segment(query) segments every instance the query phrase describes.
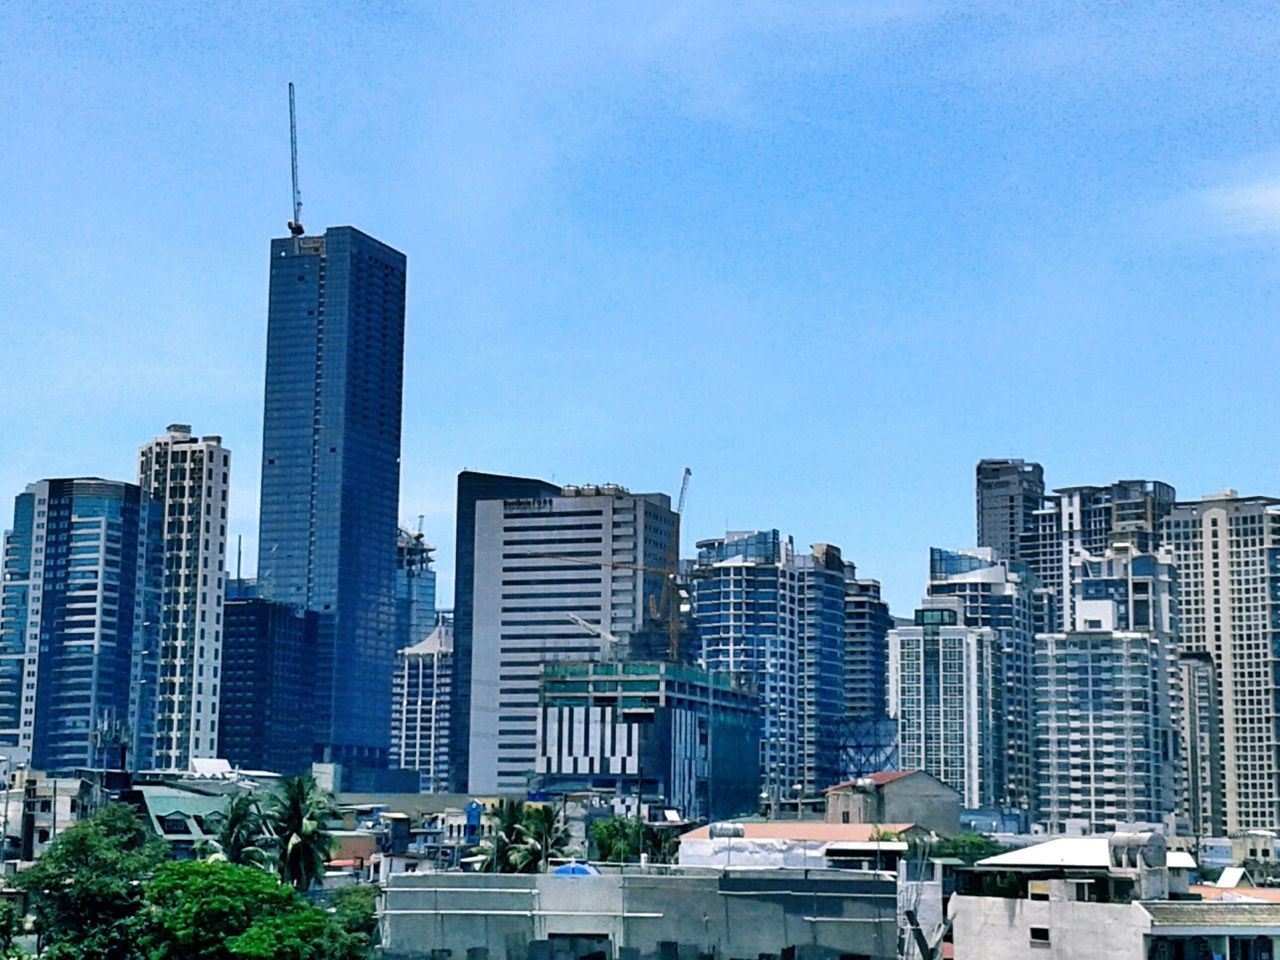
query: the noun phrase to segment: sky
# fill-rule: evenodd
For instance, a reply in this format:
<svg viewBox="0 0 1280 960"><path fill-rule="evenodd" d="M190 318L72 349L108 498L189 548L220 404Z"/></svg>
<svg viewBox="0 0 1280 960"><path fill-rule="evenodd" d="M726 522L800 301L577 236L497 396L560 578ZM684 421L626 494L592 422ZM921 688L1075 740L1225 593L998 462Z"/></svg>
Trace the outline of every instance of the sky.
<svg viewBox="0 0 1280 960"><path fill-rule="evenodd" d="M973 464L986 455L1041 461L1050 486L1161 478L1188 500L1225 487L1280 496L1280 449L1268 425L1278 397L1280 242L1280 8L1268 3L815 3L69 4L0 2L0 523L23 485L47 476L134 477L137 447L176 421L222 436L233 454L231 535L243 535L246 575L256 553L269 242L290 218L287 82L297 83L301 188L308 231L351 223L405 252L409 263L400 515L437 546L442 604L452 596L455 475L465 468L672 493L692 468L683 545L733 529L779 528L806 545L833 542L908 616L925 586L928 547L974 545Z"/></svg>

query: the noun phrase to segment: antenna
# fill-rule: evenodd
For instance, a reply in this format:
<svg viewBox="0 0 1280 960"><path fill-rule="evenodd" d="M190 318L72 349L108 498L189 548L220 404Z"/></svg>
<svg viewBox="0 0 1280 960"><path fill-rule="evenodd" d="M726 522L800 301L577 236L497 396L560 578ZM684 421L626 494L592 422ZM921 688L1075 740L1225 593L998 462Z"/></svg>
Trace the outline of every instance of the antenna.
<svg viewBox="0 0 1280 960"><path fill-rule="evenodd" d="M293 218L287 225L292 236L296 238L304 234L304 228L301 222L301 216L302 204L298 182L297 144L295 99L294 84L290 81L288 85L289 101L292 186Z"/></svg>

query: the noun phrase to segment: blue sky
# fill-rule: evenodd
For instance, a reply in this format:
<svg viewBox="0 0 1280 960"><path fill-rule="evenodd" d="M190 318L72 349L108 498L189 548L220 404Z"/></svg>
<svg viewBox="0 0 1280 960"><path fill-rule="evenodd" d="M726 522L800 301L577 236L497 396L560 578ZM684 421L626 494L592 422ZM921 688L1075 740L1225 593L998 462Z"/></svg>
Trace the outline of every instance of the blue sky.
<svg viewBox="0 0 1280 960"><path fill-rule="evenodd" d="M304 222L313 230L350 222L407 252L410 263L401 516L424 515L429 540L439 545L442 596L451 595L454 478L462 467L675 492L684 465L693 469L685 543L725 530L779 526L803 544L833 541L908 615L924 584L928 547L973 542L972 464L983 455L1038 458L1055 486L1137 477L1166 479L1186 498L1224 487L1280 495L1280 451L1268 426L1276 406L1280 216L1280 16L1273 4L883 3L488 4L0 5L0 496L44 475L132 476L136 447L175 420L224 437L233 454L233 529L255 556L268 246L290 216L286 82L298 84Z"/></svg>

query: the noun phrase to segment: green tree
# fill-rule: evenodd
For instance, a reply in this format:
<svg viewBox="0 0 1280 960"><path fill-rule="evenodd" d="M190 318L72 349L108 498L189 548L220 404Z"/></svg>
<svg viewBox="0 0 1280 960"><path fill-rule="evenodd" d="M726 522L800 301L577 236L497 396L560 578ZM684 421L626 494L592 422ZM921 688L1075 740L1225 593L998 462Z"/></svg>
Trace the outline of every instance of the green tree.
<svg viewBox="0 0 1280 960"><path fill-rule="evenodd" d="M0 956L10 957L13 946L13 941L21 929L24 917L21 910L15 901L6 897L0 899Z"/></svg>
<svg viewBox="0 0 1280 960"><path fill-rule="evenodd" d="M941 840L931 845L926 854L931 857L952 857L962 860L967 864L972 864L980 860L1005 852L1008 848L983 835L975 833L961 833L954 837Z"/></svg>
<svg viewBox="0 0 1280 960"><path fill-rule="evenodd" d="M187 861L162 864L143 887L148 905L140 938L150 960L230 960L227 940L245 932L262 919L312 909L297 893L263 870L224 862Z"/></svg>
<svg viewBox="0 0 1280 960"><path fill-rule="evenodd" d="M515 828L519 839L511 854L511 862L516 872L527 873L546 871L549 859L566 855L570 841L569 831L560 815L549 806L526 806L521 820Z"/></svg>
<svg viewBox="0 0 1280 960"><path fill-rule="evenodd" d="M591 823L590 835L599 859L609 862L637 862L644 854L653 862L669 862L673 859L677 843L674 836L667 835L636 817L614 816Z"/></svg>
<svg viewBox="0 0 1280 960"><path fill-rule="evenodd" d="M274 836L277 847L277 864L280 878L301 892L307 892L323 875L334 840L327 828L327 821L336 814L331 796L319 788L311 776L284 778L269 800L266 815L269 832Z"/></svg>
<svg viewBox="0 0 1280 960"><path fill-rule="evenodd" d="M139 917L144 905L141 882L167 857L167 847L129 806L114 803L90 818L63 831L34 865L16 877L16 883L29 894L39 938L47 959L80 958L96 960L138 960L143 956L137 944Z"/></svg>
<svg viewBox="0 0 1280 960"><path fill-rule="evenodd" d="M262 919L245 932L227 941L229 956L238 960L367 960L369 953L367 937L349 933L319 910L309 907L301 911Z"/></svg>
<svg viewBox="0 0 1280 960"><path fill-rule="evenodd" d="M513 858L521 840L520 827L525 817L525 802L512 799L504 799L499 801L496 807L485 815L492 829L484 868L485 872L511 873L518 871Z"/></svg>
<svg viewBox="0 0 1280 960"><path fill-rule="evenodd" d="M372 939L377 929L377 911L378 887L366 885L357 885L341 888L334 892L330 899L331 908L334 921L347 933L364 935Z"/></svg>
<svg viewBox="0 0 1280 960"><path fill-rule="evenodd" d="M252 794L242 793L232 797L224 809L209 819L216 830L216 850L227 862L238 865L265 866L270 861L267 849L271 844L272 838L268 831L258 798Z"/></svg>

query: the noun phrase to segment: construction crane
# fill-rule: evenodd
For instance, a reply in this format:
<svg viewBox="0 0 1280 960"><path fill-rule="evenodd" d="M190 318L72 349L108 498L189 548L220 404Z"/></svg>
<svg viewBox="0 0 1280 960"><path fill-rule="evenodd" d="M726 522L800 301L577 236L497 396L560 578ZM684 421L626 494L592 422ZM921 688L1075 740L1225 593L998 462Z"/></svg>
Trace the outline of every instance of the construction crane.
<svg viewBox="0 0 1280 960"><path fill-rule="evenodd" d="M288 85L289 103L292 187L293 217L287 225L291 235L296 238L302 236L305 231L301 221L302 204L298 180L298 170L295 95L294 84L290 81Z"/></svg>
<svg viewBox="0 0 1280 960"><path fill-rule="evenodd" d="M676 513L676 523L669 542L664 566L657 567L623 561L579 557L564 554L540 553L528 555L538 559L553 560L593 567L632 571L661 576L662 586L659 596L649 595L648 614L652 623L665 627L667 634L667 656L675 662L679 656L680 602L677 582L680 526L680 518L686 501L691 470L687 466L683 473Z"/></svg>
<svg viewBox="0 0 1280 960"><path fill-rule="evenodd" d="M569 612L566 616L568 620L604 641L606 645L605 660L612 660L616 658L619 648L623 644L622 640L601 626L591 623L583 618Z"/></svg>

